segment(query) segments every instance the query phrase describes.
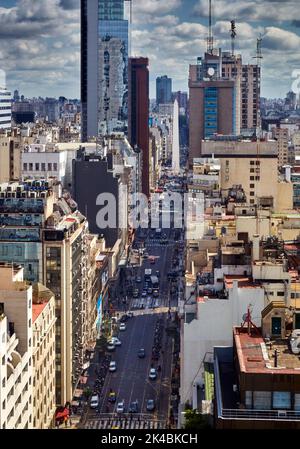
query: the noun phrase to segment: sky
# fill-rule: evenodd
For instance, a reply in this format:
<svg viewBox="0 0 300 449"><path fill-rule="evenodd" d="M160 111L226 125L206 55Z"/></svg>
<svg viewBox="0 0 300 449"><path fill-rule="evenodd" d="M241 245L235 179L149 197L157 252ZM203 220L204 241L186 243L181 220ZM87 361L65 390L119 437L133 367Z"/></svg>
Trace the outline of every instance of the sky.
<svg viewBox="0 0 300 449"><path fill-rule="evenodd" d="M80 98L80 0L0 0L0 68L6 72L8 89L17 89L27 97L42 96L76 98ZM269 98L282 97L291 89L300 68L300 0L213 0L213 32L216 46L229 51L231 47L230 34L230 20L235 19L237 29L236 52L242 54L244 63L253 63L256 50L256 41L260 34L263 36L262 45L263 58L262 63L262 95ZM155 78L165 74L173 78L173 90L188 91L188 68L190 63L195 63L197 57L202 55L206 47L208 17L208 0L133 0L132 56L148 56L150 61L150 96L155 99Z"/></svg>

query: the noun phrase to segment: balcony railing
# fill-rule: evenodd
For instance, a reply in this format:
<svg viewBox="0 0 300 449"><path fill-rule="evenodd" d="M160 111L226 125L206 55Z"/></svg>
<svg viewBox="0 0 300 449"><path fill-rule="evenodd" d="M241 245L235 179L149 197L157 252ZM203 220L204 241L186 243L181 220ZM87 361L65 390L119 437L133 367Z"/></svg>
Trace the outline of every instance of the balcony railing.
<svg viewBox="0 0 300 449"><path fill-rule="evenodd" d="M255 420L253 419L260 420L281 420L300 421L300 411L284 410L265 410L243 409L222 409L221 418L226 419L236 419Z"/></svg>

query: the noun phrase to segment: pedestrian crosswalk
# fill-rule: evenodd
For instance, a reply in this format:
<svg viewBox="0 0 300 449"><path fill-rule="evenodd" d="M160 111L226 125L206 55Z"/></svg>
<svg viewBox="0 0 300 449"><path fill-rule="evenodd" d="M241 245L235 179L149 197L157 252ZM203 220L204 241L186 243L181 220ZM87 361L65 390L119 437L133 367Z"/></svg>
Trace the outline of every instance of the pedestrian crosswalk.
<svg viewBox="0 0 300 449"><path fill-rule="evenodd" d="M140 430L147 429L151 430L160 429L165 429L167 424L163 421L151 421L134 419L130 420L120 419L99 419L97 420L90 420L86 423L85 428L88 429L117 429Z"/></svg>

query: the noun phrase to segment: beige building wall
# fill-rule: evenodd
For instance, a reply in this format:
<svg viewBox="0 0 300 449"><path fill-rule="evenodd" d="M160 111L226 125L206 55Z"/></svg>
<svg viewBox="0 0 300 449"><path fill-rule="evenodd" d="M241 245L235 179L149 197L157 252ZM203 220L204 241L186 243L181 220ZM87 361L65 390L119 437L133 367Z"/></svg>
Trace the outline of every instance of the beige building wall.
<svg viewBox="0 0 300 449"><path fill-rule="evenodd" d="M55 301L53 293L40 284L36 284L33 288L34 294L34 303L32 308L33 316L33 427L37 429L44 429L51 428L56 408L55 387Z"/></svg>
<svg viewBox="0 0 300 449"><path fill-rule="evenodd" d="M273 128L272 130L273 138L277 139L278 153L278 167L280 168L284 165L288 164L289 160L288 156L288 148L289 136L288 129L282 128Z"/></svg>
<svg viewBox="0 0 300 449"><path fill-rule="evenodd" d="M15 180L19 180L21 176L21 147L20 140L17 138L2 136L0 134L0 183L7 182Z"/></svg>

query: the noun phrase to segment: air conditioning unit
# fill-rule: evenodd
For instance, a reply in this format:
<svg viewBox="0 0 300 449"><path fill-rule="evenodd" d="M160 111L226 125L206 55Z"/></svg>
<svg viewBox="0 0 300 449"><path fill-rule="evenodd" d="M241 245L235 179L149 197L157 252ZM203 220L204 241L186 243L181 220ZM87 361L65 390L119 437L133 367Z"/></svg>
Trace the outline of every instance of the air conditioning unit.
<svg viewBox="0 0 300 449"><path fill-rule="evenodd" d="M278 416L279 418L283 418L287 417L287 411L283 410L278 410Z"/></svg>

